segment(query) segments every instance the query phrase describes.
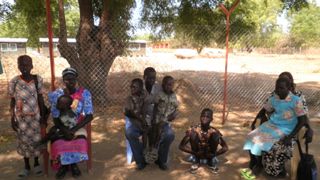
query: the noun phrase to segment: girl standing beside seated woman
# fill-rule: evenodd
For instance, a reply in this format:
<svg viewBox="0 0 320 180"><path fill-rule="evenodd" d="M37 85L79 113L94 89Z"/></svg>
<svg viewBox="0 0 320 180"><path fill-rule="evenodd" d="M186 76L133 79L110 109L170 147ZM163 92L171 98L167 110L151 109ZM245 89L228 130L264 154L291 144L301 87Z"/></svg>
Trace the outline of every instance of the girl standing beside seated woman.
<svg viewBox="0 0 320 180"><path fill-rule="evenodd" d="M18 174L18 178L25 178L30 175L31 167L29 162L30 158L34 158L34 165L33 170L36 175L42 175L42 169L39 162L40 149L33 147L33 144L39 142L41 138L40 129L40 123L45 124L44 120L40 116L40 112L43 108L43 98L42 94L43 90L43 80L41 76L37 75L32 75L31 71L33 68L32 58L27 55L23 55L18 57L18 68L21 73L21 75L16 76L10 81L9 86L9 94L11 98L10 108L10 112L12 116L11 121L12 128L16 131L17 135L18 142L17 151L19 155L23 156L24 160L24 169ZM37 103L41 101L41 104Z"/></svg>
<svg viewBox="0 0 320 180"><path fill-rule="evenodd" d="M65 88L61 88L49 93L49 101L51 105L51 109L54 125L62 132L63 136L55 140L52 140L51 151L51 158L54 162L53 166L59 168L56 174L56 179L62 179L66 174L70 166L71 172L73 177L77 177L81 175L81 172L76 164L82 161L88 160L88 144L86 139L87 133L83 127L93 119L93 110L91 94L88 90L77 86L77 79L78 75L77 71L73 68L66 68L62 73L63 81ZM65 95L72 96L73 101L71 107L76 116L77 121L76 125L71 128L62 123L60 119L61 113L57 105L59 97Z"/></svg>
<svg viewBox="0 0 320 180"><path fill-rule="evenodd" d="M257 176L263 168L262 163L262 153L271 153L271 151L290 151L292 139L303 126L307 124L306 110L303 105L302 100L291 92L291 84L289 79L285 77L281 77L277 79L274 94L270 96L262 110L271 114L269 120L258 127L249 133L244 145L244 150L248 150L250 155L250 162L249 166ZM280 156L275 159L268 159L273 162L277 161L279 163L274 163L272 167L265 168L266 173L273 176L285 176L286 174L284 165L286 160L290 158L290 156ZM284 152L282 153L289 154Z"/></svg>

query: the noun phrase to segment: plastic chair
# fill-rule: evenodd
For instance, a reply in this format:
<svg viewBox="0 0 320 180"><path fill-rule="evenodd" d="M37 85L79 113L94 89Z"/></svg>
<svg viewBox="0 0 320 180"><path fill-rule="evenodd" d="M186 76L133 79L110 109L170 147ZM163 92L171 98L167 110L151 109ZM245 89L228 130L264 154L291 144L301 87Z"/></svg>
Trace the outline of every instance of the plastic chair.
<svg viewBox="0 0 320 180"><path fill-rule="evenodd" d="M86 161L87 171L89 173L91 173L92 167L92 147L91 130L91 122L89 122L86 126L87 135L88 151L88 160ZM47 177L49 174L49 153L47 148L42 151L43 155L44 173ZM46 134L46 128L41 128L41 134L43 138Z"/></svg>

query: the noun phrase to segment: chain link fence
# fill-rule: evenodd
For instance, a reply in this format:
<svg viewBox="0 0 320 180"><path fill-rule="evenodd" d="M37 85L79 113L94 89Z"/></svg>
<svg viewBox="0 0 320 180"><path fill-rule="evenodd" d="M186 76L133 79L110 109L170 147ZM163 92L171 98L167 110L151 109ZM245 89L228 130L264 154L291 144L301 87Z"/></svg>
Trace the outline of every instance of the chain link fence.
<svg viewBox="0 0 320 180"><path fill-rule="evenodd" d="M142 78L144 69L150 66L155 68L157 72L157 80L160 84L163 76L170 75L176 79L175 89L180 103L180 118L188 118L192 115L198 116L201 109L207 107L214 108L216 121L222 121L222 115L224 80L225 62L225 30L208 26L186 25L181 28L191 29L190 34L175 33L170 39L158 41L150 41L138 39L127 41L123 34L116 32L123 32L120 26L109 25L107 29L92 29L86 34L80 33L77 38L69 38L60 43L54 38L54 66L56 78L55 88L63 87L61 80L61 73L64 68L71 66L76 68L79 72L80 84L92 92L96 112L103 115L108 120L112 120L116 117L121 117L124 100L130 94L129 86L133 78ZM292 73L297 85L297 89L302 91L306 98L309 110L309 115L312 119L318 116L320 100L319 82L320 74L320 49L314 48L294 48L276 39L266 39L265 44L261 44L256 33L239 31L231 33L228 67L227 100L227 111L228 121L235 121L252 120L266 99L273 90L276 78L282 71L288 71ZM51 76L47 37L39 40L39 48L26 48L26 53L32 57L34 68L32 73L41 75L44 79L46 93L50 90ZM14 76L19 74L17 67L17 57L25 53L2 52L1 57L4 73L0 75L1 108L8 109L10 100L6 97L8 81ZM153 33L148 29L143 29L147 33ZM79 39L81 35L87 38ZM196 39L197 35L203 37Z"/></svg>

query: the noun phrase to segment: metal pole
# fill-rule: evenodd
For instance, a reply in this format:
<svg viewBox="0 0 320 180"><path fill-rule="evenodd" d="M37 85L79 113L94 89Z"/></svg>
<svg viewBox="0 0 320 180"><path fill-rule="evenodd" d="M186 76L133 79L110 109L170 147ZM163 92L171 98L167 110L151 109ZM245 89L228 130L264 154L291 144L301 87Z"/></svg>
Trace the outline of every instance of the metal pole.
<svg viewBox="0 0 320 180"><path fill-rule="evenodd" d="M229 22L230 18L230 14L228 14L226 18L226 49L226 54L225 65L224 82L224 92L223 97L224 95L223 101L224 99L223 108L223 119L222 124L224 124L226 120L226 114L225 116L226 110L226 106L228 98L227 93L228 87L227 89L228 73L228 46L229 34L230 26Z"/></svg>
<svg viewBox="0 0 320 180"><path fill-rule="evenodd" d="M49 43L49 52L50 60L51 78L51 89L52 91L55 89L54 85L55 79L54 66L53 47L52 39L53 35L52 30L52 22L50 8L50 0L46 0L46 14L47 24L47 28ZM44 149L43 152L43 156L44 172L46 176L48 176L49 156L47 149ZM46 136L46 127L41 127L41 136L44 137Z"/></svg>
<svg viewBox="0 0 320 180"><path fill-rule="evenodd" d="M51 78L51 89L52 91L55 90L55 74L54 63L53 46L52 37L53 39L52 24L51 14L50 7L50 0L46 0L46 14L47 24L47 28L49 43L49 52L50 60Z"/></svg>
<svg viewBox="0 0 320 180"><path fill-rule="evenodd" d="M229 51L228 43L229 39L230 23L230 16L235 9L238 4L239 4L240 0L237 0L232 6L229 11L227 10L223 4L220 4L219 6L220 8L226 16L226 52L225 67L224 80L224 84L223 101L223 111L222 124L225 124L226 118L226 106L228 98L228 92L227 94L228 87L227 89L228 75L228 49Z"/></svg>

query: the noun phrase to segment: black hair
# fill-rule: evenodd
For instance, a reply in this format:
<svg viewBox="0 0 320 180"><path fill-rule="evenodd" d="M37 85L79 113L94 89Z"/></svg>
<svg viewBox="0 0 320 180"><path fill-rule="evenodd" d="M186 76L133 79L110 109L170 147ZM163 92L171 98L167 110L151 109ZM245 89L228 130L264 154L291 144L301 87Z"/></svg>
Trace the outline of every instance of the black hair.
<svg viewBox="0 0 320 180"><path fill-rule="evenodd" d="M201 115L205 113L205 112L209 112L212 118L213 116L213 110L209 108L204 108L201 113Z"/></svg>
<svg viewBox="0 0 320 180"><path fill-rule="evenodd" d="M139 78L136 78L132 80L131 83L131 84L136 83L138 83L139 87L142 88L143 88L143 80Z"/></svg>
<svg viewBox="0 0 320 180"><path fill-rule="evenodd" d="M67 105L69 108L72 104L73 100L71 96L69 95L63 95L59 97L57 101L57 106L59 104L62 99L66 99L67 101Z"/></svg>
<svg viewBox="0 0 320 180"><path fill-rule="evenodd" d="M289 87L293 88L292 89L293 92L295 89L295 85L293 77L291 73L287 71L283 71L285 72L280 73L278 77L279 79L281 76L285 76L288 77L291 82Z"/></svg>
<svg viewBox="0 0 320 180"><path fill-rule="evenodd" d="M175 79L171 76L165 76L162 81L162 86L168 82L169 80L173 80Z"/></svg>
<svg viewBox="0 0 320 180"><path fill-rule="evenodd" d="M156 73L156 70L152 67L149 67L145 68L143 76L145 76L150 73Z"/></svg>
<svg viewBox="0 0 320 180"><path fill-rule="evenodd" d="M27 61L31 63L32 65L32 58L30 56L26 55L23 55L19 56L17 60L18 64L19 64L23 61Z"/></svg>
<svg viewBox="0 0 320 180"><path fill-rule="evenodd" d="M289 79L284 77L281 77L277 79L276 84L277 85L278 85L283 82L285 83L288 88L290 88L291 84L290 85L290 80Z"/></svg>

